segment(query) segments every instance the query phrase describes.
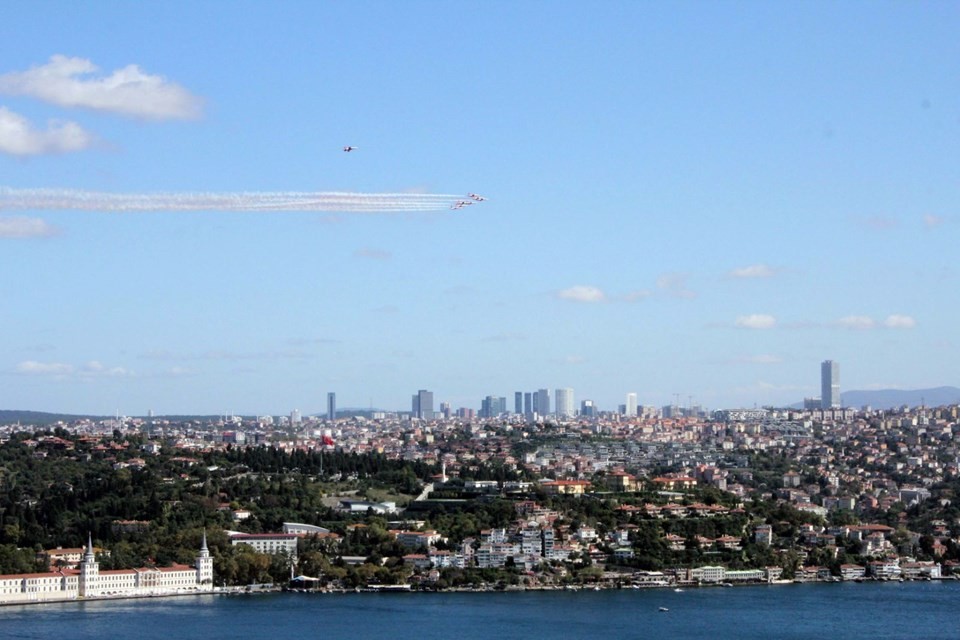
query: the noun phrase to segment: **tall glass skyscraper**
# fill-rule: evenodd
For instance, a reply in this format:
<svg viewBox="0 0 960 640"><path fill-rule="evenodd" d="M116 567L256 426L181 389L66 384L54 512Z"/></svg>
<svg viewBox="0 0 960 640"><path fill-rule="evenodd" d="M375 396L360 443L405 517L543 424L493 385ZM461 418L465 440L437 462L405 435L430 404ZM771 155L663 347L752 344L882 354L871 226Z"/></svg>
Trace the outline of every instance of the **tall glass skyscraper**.
<svg viewBox="0 0 960 640"><path fill-rule="evenodd" d="M821 408L826 409L841 408L841 401L839 375L839 364L831 360L826 360L821 363Z"/></svg>
<svg viewBox="0 0 960 640"><path fill-rule="evenodd" d="M327 397L327 419L331 421L336 419L336 396L335 392L328 392Z"/></svg>

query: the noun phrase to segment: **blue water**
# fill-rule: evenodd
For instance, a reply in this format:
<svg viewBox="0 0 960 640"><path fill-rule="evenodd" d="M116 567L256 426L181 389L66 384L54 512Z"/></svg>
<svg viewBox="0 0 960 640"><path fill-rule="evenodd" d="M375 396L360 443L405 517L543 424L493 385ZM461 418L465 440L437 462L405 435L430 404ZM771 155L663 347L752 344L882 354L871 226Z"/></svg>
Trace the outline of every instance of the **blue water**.
<svg viewBox="0 0 960 640"><path fill-rule="evenodd" d="M559 640L636 639L759 640L827 638L876 640L910 638L960 640L960 582L937 583L804 585L693 589L678 593L668 590L640 590L569 592L408 594L272 594L249 596L205 596L164 599L0 607L0 638L91 640L122 638L129 640L240 640L381 638L385 640L497 640L551 638Z"/></svg>

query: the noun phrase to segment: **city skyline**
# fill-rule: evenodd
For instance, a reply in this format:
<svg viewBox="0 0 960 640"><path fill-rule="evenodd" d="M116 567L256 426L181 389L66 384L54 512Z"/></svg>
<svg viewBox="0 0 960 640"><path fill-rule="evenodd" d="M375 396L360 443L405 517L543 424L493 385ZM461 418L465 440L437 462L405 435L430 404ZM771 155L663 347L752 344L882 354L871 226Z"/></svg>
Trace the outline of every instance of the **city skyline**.
<svg viewBox="0 0 960 640"><path fill-rule="evenodd" d="M475 407L494 389L497 397L570 387L598 408L614 410L633 392L641 405L694 404L717 408L791 404L822 393L815 369L827 357L843 363L844 389L915 389L958 384L958 270L951 259L960 227L960 99L954 90L959 49L954 5L826 3L574 3L485 5L295 3L230 5L176 1L135 4L19 3L6 8L0 31L8 53L0 66L0 408L91 414L289 414L291 406L323 411L325 389L336 389L341 407L409 408L411 389L430 388L453 406Z"/></svg>

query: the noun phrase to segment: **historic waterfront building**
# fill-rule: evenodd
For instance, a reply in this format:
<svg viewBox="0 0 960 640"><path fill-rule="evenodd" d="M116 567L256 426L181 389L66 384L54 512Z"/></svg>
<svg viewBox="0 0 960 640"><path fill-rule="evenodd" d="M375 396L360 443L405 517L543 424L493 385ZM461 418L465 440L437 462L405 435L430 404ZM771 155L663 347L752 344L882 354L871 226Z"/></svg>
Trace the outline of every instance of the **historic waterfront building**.
<svg viewBox="0 0 960 640"><path fill-rule="evenodd" d="M78 569L59 569L45 573L0 575L0 604L20 603L105 597L127 597L157 595L169 595L194 591L211 591L213 587L213 559L208 551L205 533L202 544L194 566L180 565L119 570L100 571L90 539Z"/></svg>

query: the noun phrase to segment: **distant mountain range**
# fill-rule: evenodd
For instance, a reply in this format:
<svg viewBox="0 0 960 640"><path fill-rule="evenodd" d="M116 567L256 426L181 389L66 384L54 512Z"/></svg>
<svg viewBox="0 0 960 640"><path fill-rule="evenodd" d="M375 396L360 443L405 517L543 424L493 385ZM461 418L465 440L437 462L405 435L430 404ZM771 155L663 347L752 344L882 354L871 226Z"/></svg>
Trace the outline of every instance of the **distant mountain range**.
<svg viewBox="0 0 960 640"><path fill-rule="evenodd" d="M841 393L841 401L843 406L858 409L864 406L869 406L875 409L888 409L905 405L912 407L922 406L933 407L956 404L960 404L960 388L949 386L912 390L889 389L883 390L854 390ZM791 407L802 408L803 403L797 403Z"/></svg>

